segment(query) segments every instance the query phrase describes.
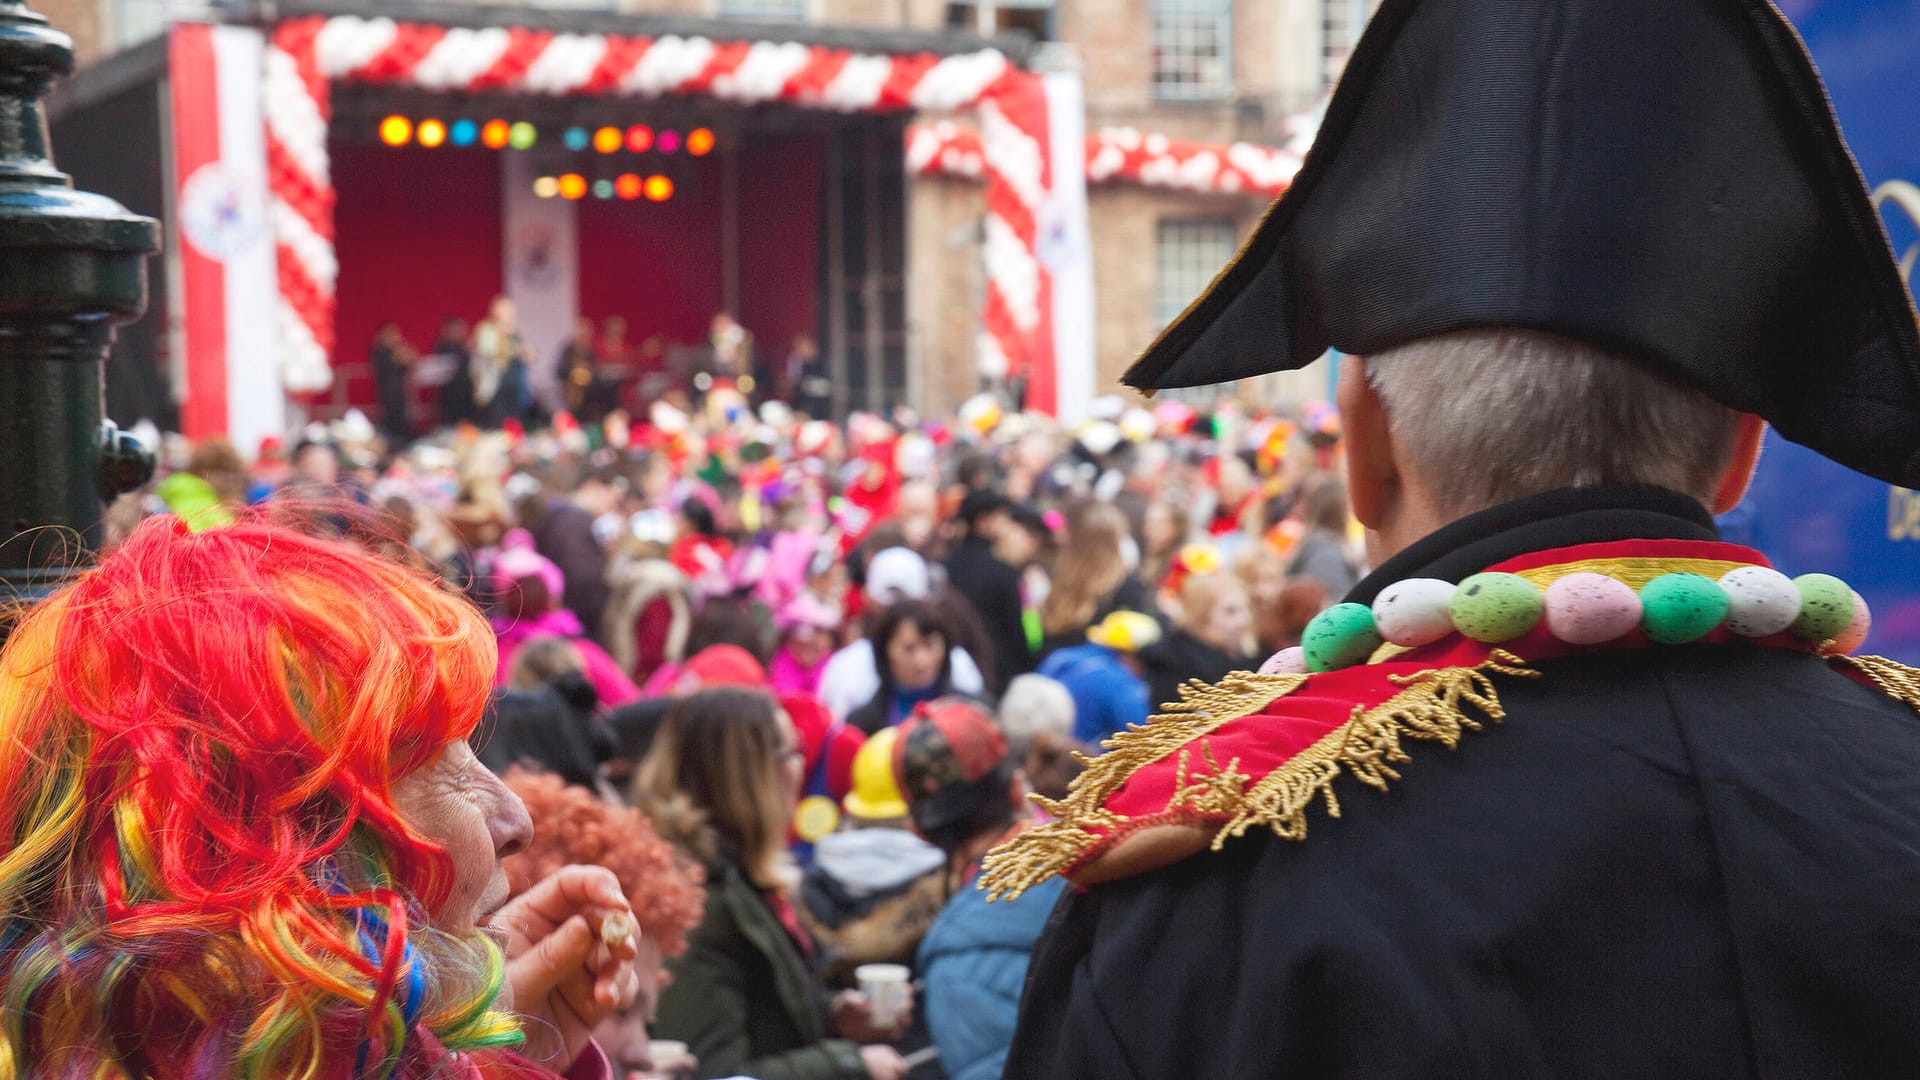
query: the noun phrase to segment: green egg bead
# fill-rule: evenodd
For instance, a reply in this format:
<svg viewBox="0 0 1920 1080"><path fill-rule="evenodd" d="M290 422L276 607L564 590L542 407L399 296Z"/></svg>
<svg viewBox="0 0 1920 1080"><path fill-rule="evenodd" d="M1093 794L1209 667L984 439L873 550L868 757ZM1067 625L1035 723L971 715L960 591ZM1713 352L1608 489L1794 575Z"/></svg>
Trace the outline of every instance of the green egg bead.
<svg viewBox="0 0 1920 1080"><path fill-rule="evenodd" d="M1485 643L1497 643L1513 640L1533 629L1544 615L1544 599L1541 590L1524 578L1508 573L1489 572L1474 575L1459 583L1449 609L1457 630L1467 637Z"/></svg>
<svg viewBox="0 0 1920 1080"><path fill-rule="evenodd" d="M1730 604L1725 591L1713 580L1699 574L1677 573L1659 576L1643 587L1640 594L1643 606L1642 631L1655 643L1673 645L1689 643L1707 635L1725 620Z"/></svg>
<svg viewBox="0 0 1920 1080"><path fill-rule="evenodd" d="M1792 635L1802 640L1823 641L1837 638L1850 627L1854 613L1853 591L1846 583L1831 575L1815 573L1794 577L1793 582L1802 597L1801 613L1789 629Z"/></svg>
<svg viewBox="0 0 1920 1080"><path fill-rule="evenodd" d="M1324 610L1312 620L1304 630L1301 643L1308 669L1313 672L1327 672L1365 662L1383 642L1374 625L1371 609L1366 605L1355 603L1342 603Z"/></svg>

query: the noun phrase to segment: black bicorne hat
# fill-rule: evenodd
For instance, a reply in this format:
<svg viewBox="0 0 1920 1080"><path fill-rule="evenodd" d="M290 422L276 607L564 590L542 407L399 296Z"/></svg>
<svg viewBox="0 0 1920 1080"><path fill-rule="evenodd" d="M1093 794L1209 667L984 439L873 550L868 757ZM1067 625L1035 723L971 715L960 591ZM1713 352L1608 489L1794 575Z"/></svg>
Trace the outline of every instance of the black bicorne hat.
<svg viewBox="0 0 1920 1080"><path fill-rule="evenodd" d="M1560 333L1639 359L1846 465L1892 483L1920 487L1920 327L1880 221L1799 35L1767 0L1385 0L1354 53L1302 169L1225 272L1139 359L1123 381L1144 390L1209 384L1305 366L1330 347L1363 355L1436 334L1474 327L1517 327Z"/></svg>

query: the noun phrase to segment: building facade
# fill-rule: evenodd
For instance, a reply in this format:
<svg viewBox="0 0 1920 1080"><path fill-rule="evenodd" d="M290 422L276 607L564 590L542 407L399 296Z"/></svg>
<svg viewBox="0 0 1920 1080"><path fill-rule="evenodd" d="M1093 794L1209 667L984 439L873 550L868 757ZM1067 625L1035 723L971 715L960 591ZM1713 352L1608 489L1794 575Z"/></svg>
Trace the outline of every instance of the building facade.
<svg viewBox="0 0 1920 1080"><path fill-rule="evenodd" d="M729 20L760 24L770 36L780 26L953 33L959 35L1025 34L1036 40L1033 67L1078 71L1084 88L1087 132L1120 129L1143 139L1162 138L1218 146L1239 142L1282 147L1298 136L1298 119L1324 97L1366 17L1369 0L620 0L616 3L544 3L529 6ZM1095 393L1117 392L1117 378L1140 350L1219 272L1267 207L1265 194L1205 192L1117 180L1088 185L1088 223L1093 266ZM915 176L908 185L904 281L882 284L906 293L904 402L928 412L946 412L984 386L977 358L985 274L982 262L985 199L977 177L936 174ZM41 0L35 6L74 38L83 65L150 39L175 18L207 18L209 6L188 0ZM1308 371L1254 381L1243 392L1272 401L1299 401L1329 395L1325 364Z"/></svg>

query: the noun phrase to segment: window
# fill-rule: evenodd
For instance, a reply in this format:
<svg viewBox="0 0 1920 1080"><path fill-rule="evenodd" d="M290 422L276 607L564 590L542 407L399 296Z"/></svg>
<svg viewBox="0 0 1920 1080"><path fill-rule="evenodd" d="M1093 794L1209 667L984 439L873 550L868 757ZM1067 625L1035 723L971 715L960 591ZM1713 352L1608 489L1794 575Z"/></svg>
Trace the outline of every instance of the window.
<svg viewBox="0 0 1920 1080"><path fill-rule="evenodd" d="M1225 96L1231 88L1230 47L1232 28L1232 0L1153 0L1152 25L1155 94L1162 99L1213 99Z"/></svg>
<svg viewBox="0 0 1920 1080"><path fill-rule="evenodd" d="M1371 5L1367 0L1320 0L1322 41L1322 86L1330 88L1337 82L1366 23Z"/></svg>
<svg viewBox="0 0 1920 1080"><path fill-rule="evenodd" d="M947 4L945 25L949 29L965 32L990 34L1006 32L1023 32L1038 41L1050 40L1053 35L1053 0L980 0L980 2L951 2Z"/></svg>
<svg viewBox="0 0 1920 1080"><path fill-rule="evenodd" d="M1205 289L1232 258L1236 247L1236 229L1230 220L1161 220L1157 226L1156 250L1155 314L1159 325L1163 328L1184 311Z"/></svg>
<svg viewBox="0 0 1920 1080"><path fill-rule="evenodd" d="M719 13L721 17L730 18L797 23L807 21L807 0L720 0Z"/></svg>

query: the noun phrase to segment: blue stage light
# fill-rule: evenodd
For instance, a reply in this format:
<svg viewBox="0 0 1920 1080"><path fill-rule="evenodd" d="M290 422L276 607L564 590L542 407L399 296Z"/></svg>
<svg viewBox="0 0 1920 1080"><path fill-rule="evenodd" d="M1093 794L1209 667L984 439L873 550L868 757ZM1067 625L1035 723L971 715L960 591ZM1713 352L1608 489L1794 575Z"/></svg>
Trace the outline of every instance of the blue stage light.
<svg viewBox="0 0 1920 1080"><path fill-rule="evenodd" d="M475 121L468 119L461 119L452 123L449 127L449 141L456 146L470 146L477 141L479 134L479 126Z"/></svg>

